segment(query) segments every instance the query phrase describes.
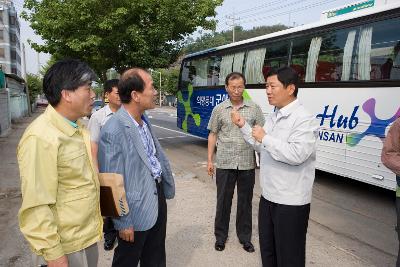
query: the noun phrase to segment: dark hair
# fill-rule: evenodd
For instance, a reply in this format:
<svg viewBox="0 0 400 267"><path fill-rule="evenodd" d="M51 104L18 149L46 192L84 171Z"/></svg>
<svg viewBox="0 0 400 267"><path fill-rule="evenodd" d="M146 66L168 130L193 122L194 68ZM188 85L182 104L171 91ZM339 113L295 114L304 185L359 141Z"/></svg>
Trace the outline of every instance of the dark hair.
<svg viewBox="0 0 400 267"><path fill-rule="evenodd" d="M145 87L145 83L141 75L141 73L148 73L147 71L141 68L133 68L125 71L122 75L119 81L118 86L118 91L121 102L126 104L130 102L132 98L131 99L131 95L132 91L141 92L143 92Z"/></svg>
<svg viewBox="0 0 400 267"><path fill-rule="evenodd" d="M245 84L246 84L246 80L244 75L241 73L237 72L233 72L229 74L226 76L225 83L225 84L227 87L230 80L241 79L239 78L243 79L244 83Z"/></svg>
<svg viewBox="0 0 400 267"><path fill-rule="evenodd" d="M43 81L43 91L49 103L54 107L58 105L61 99L61 91L66 90L75 91L79 87L93 81L97 78L94 72L86 63L76 59L66 59L58 61L49 68L44 76Z"/></svg>
<svg viewBox="0 0 400 267"><path fill-rule="evenodd" d="M283 84L285 88L291 84L295 86L294 96L297 97L298 89L298 82L299 78L297 72L293 69L290 67L286 66L278 69L271 69L267 74L266 78L270 77L271 76L277 75L278 80Z"/></svg>
<svg viewBox="0 0 400 267"><path fill-rule="evenodd" d="M113 88L116 87L118 87L119 80L117 79L110 79L112 80L107 80L104 84L104 93L111 93Z"/></svg>

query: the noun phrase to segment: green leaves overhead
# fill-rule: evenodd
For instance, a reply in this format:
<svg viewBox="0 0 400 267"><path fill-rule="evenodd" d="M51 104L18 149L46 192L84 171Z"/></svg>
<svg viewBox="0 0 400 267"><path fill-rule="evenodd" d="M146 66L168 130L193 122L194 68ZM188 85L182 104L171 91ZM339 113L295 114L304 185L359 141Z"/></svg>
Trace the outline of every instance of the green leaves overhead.
<svg viewBox="0 0 400 267"><path fill-rule="evenodd" d="M27 80L27 85L29 89L30 100L31 104L35 103L36 99L37 96L43 92L42 85L42 79L40 76L32 74L27 74L26 78Z"/></svg>
<svg viewBox="0 0 400 267"><path fill-rule="evenodd" d="M199 27L206 29L215 29L215 22L212 18L215 14L215 8L222 3L222 0L111 0L105 1L99 0L25 0L25 8L30 11L24 12L20 15L30 23L35 33L42 37L44 44L31 43L37 51L53 54L56 58L71 57L80 58L88 62L104 80L106 69L113 67L119 71L131 66L150 67L161 67L166 66L175 60L181 47L181 41Z"/></svg>

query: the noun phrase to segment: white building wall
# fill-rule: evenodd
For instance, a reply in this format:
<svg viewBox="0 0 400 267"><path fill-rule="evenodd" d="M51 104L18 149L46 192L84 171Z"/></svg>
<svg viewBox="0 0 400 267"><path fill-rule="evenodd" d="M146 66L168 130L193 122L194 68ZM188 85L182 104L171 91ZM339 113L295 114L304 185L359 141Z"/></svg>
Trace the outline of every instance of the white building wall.
<svg viewBox="0 0 400 267"><path fill-rule="evenodd" d="M21 53L19 21L18 15L12 1L4 0L0 0L0 13L1 17L0 22L0 30L3 30L3 40L0 40L0 49L4 49L4 57L0 57L0 65L2 65L4 73L13 73L21 77ZM13 60L11 54L13 49L16 53L16 58ZM15 43L11 40L11 34L15 34L16 38ZM10 20L10 16L15 17L15 22L13 25Z"/></svg>

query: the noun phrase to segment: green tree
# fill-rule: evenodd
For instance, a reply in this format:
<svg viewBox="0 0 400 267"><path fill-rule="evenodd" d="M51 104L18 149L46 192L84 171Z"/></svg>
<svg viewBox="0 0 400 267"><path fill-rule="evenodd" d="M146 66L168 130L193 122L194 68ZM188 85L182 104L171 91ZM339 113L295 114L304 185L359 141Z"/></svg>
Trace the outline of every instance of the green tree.
<svg viewBox="0 0 400 267"><path fill-rule="evenodd" d="M40 72L39 72L42 77L44 77L44 76L49 68L55 63L56 63L57 59L52 55L48 61L47 60L46 64L41 67Z"/></svg>
<svg viewBox="0 0 400 267"><path fill-rule="evenodd" d="M174 67L176 68L172 68L168 69L168 74L167 79L165 82L165 89L168 94L175 95L175 97L178 90L178 86L179 78L180 67Z"/></svg>
<svg viewBox="0 0 400 267"><path fill-rule="evenodd" d="M222 0L110 0L71 0L67 1L45 0L25 0L24 6L28 11L22 12L21 16L30 23L33 30L44 40L44 44L30 42L35 51L50 53L57 59L65 57L79 58L89 63L91 67L95 69L103 82L106 78L106 70L114 67L118 72L130 66L150 67L164 67L175 61L177 57L184 39L198 27L210 30L215 29L215 20L210 18L215 16L215 8L222 3Z"/></svg>
<svg viewBox="0 0 400 267"><path fill-rule="evenodd" d="M159 90L160 83L159 82L160 77L158 72L162 72L161 73L161 88L162 94L172 95L176 95L176 94L178 90L178 84L180 67L172 67L174 68L164 69L158 69L156 70L157 72L153 72L152 75L154 85L157 90Z"/></svg>
<svg viewBox="0 0 400 267"><path fill-rule="evenodd" d="M29 95L31 104L32 104L36 101L36 97L41 94L42 94L43 90L42 83L42 79L40 76L33 74L27 74L27 84L29 91Z"/></svg>

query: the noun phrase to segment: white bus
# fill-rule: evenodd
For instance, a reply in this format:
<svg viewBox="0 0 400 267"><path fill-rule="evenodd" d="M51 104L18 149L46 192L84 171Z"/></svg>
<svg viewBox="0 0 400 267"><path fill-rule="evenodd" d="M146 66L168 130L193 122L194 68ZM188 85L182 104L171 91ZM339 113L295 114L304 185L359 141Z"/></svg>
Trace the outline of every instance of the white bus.
<svg viewBox="0 0 400 267"><path fill-rule="evenodd" d="M266 97L264 76L270 69L289 65L297 71L301 79L298 97L301 103L314 114L320 126L317 156L317 168L321 170L393 190L396 186L395 175L382 165L380 158L382 142L390 125L400 114L400 0L367 0L324 12L319 22L290 29L211 49L186 56L182 62L179 85L177 125L186 132L206 138L208 135L207 124L213 108L228 97L224 87L224 80L227 74L233 71L243 72L247 80L245 96L260 105L265 114L273 112L274 107L269 105Z"/></svg>

